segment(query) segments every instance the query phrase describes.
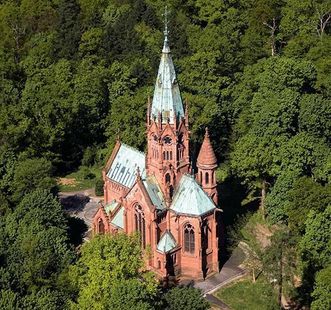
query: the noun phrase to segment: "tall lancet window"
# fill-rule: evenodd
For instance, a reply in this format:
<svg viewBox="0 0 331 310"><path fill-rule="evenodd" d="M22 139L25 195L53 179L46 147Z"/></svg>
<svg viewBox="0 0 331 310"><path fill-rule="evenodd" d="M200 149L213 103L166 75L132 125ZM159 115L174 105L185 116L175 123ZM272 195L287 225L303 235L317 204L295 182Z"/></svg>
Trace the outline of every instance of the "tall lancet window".
<svg viewBox="0 0 331 310"><path fill-rule="evenodd" d="M139 232L141 245L145 248L146 244L146 238L145 225L145 221L144 214L142 208L138 203L135 208L135 221L136 231L138 231Z"/></svg>
<svg viewBox="0 0 331 310"><path fill-rule="evenodd" d="M193 226L191 224L187 223L184 227L184 251L193 254L195 250L195 234Z"/></svg>
<svg viewBox="0 0 331 310"><path fill-rule="evenodd" d="M201 228L201 240L202 248L204 249L208 249L209 247L209 238L210 230L208 225L208 221L204 220L202 225Z"/></svg>
<svg viewBox="0 0 331 310"><path fill-rule="evenodd" d="M98 222L98 230L99 234L104 234L105 232L105 227L103 222L102 219L99 219Z"/></svg>

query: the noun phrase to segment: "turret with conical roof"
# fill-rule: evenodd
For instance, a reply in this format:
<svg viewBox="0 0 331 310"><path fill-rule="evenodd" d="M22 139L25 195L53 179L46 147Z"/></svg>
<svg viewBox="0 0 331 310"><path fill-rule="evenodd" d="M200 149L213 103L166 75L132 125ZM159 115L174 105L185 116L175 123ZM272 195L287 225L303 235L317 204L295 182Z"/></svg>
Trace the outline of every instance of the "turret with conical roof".
<svg viewBox="0 0 331 310"><path fill-rule="evenodd" d="M213 200L216 204L218 203L217 186L215 173L217 166L217 160L210 140L208 128L206 127L204 140L201 147L197 160L197 166L198 170L197 179L205 191Z"/></svg>

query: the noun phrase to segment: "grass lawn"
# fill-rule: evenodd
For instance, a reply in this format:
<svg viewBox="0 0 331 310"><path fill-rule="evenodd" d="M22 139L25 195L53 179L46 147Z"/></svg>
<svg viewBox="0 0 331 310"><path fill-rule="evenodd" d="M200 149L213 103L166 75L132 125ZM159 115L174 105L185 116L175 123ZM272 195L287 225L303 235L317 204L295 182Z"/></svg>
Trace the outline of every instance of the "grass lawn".
<svg viewBox="0 0 331 310"><path fill-rule="evenodd" d="M252 283L251 279L247 278L225 287L216 292L215 296L219 298L234 310L265 310L280 309L277 305L277 298L276 293L271 286L271 285L266 282L266 279L260 276L256 282L257 283Z"/></svg>
<svg viewBox="0 0 331 310"><path fill-rule="evenodd" d="M87 167L83 166L85 167L80 167L78 171L69 174L61 178L58 178L57 181L60 191L65 192L78 191L96 187L95 186L96 180L101 178L101 168L97 167Z"/></svg>

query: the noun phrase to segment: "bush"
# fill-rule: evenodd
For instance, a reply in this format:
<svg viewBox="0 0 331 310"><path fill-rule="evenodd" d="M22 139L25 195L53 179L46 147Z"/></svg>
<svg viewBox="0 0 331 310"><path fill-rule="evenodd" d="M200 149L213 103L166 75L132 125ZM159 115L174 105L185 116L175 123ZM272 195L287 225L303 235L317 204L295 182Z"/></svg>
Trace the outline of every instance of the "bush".
<svg viewBox="0 0 331 310"><path fill-rule="evenodd" d="M102 179L98 179L96 182L95 187L95 194L98 196L103 196L104 194L104 183Z"/></svg>
<svg viewBox="0 0 331 310"><path fill-rule="evenodd" d="M87 147L85 151L84 152L83 159L82 157L82 162L81 162L83 166L91 166L95 163L96 151L97 151L95 147Z"/></svg>
<svg viewBox="0 0 331 310"><path fill-rule="evenodd" d="M204 299L201 291L192 287L174 287L167 292L164 296L165 305L165 309L170 310L189 310L193 309L200 310L205 310L210 309L210 305L208 301Z"/></svg>
<svg viewBox="0 0 331 310"><path fill-rule="evenodd" d="M90 180L95 178L96 177L94 173L92 173L88 167L83 166L80 168L80 172L82 179L86 180Z"/></svg>

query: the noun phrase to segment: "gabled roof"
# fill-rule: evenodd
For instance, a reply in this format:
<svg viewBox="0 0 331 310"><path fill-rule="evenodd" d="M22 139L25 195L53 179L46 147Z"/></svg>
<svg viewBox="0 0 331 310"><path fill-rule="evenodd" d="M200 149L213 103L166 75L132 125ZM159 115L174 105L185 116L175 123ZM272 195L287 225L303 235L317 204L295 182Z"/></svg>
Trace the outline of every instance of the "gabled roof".
<svg viewBox="0 0 331 310"><path fill-rule="evenodd" d="M108 215L116 209L116 208L119 204L120 203L115 200L112 200L110 203L106 204L104 208L107 214Z"/></svg>
<svg viewBox="0 0 331 310"><path fill-rule="evenodd" d="M121 207L120 208L117 212L113 219L111 220L111 224L112 224L122 229L124 229L124 209L125 208Z"/></svg>
<svg viewBox="0 0 331 310"><path fill-rule="evenodd" d="M175 69L170 52L170 49L168 43L167 36L165 36L164 44L160 63L157 77L155 85L154 94L152 102L150 118L151 120L158 119L159 112L162 116L162 123L167 123L168 119L170 124L174 124L176 117L180 120L184 115L184 111L181 97L179 87L177 82Z"/></svg>
<svg viewBox="0 0 331 310"><path fill-rule="evenodd" d="M175 240L171 233L167 229L160 239L157 246L157 250L163 253L166 253L170 251L176 247L177 245Z"/></svg>
<svg viewBox="0 0 331 310"><path fill-rule="evenodd" d="M180 181L170 208L177 213L199 216L204 214L216 208L215 204L213 202L196 181L194 177L186 174L187 175L183 175Z"/></svg>
<svg viewBox="0 0 331 310"><path fill-rule="evenodd" d="M163 194L158 184L157 183L156 178L153 176L151 176L143 180L143 183L153 204L157 209L162 210L166 207L166 205L164 199Z"/></svg>
<svg viewBox="0 0 331 310"><path fill-rule="evenodd" d="M112 162L108 171L107 172L107 176L112 180L126 187L131 188L135 182L137 169L138 167L143 178L145 175L145 154L125 144L121 143L121 144Z"/></svg>

